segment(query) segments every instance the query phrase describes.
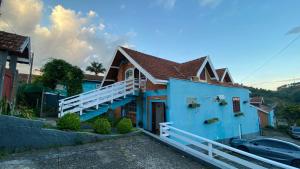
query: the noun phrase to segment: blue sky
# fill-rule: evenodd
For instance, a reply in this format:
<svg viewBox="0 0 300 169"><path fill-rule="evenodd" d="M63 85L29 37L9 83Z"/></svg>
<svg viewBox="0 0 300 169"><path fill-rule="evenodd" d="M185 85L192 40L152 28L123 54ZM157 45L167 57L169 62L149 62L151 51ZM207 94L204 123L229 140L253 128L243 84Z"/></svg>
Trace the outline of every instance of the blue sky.
<svg viewBox="0 0 300 169"><path fill-rule="evenodd" d="M103 23L105 26L105 31L115 36L119 37L126 36L126 42L132 47L137 50L178 62L184 62L202 56L209 55L211 58L216 68L227 67L229 68L234 79L237 82L264 88L273 89L282 84L274 81L296 78L300 78L299 64L300 62L300 40L296 41L281 54L270 60L277 52L298 36L299 29L292 34L287 34L287 32L296 27L300 26L300 1L296 0L279 1L277 0L227 0L155 0L130 0L126 1L116 0L105 1L99 0L71 0L67 1L57 0L43 0L43 13L39 25L47 27L52 23L49 17L56 5L61 5L63 8L73 10L79 15L83 15L92 10L96 13L97 17L92 18L91 24ZM265 65L260 69L253 73L261 64ZM104 36L100 32L94 36Z"/></svg>

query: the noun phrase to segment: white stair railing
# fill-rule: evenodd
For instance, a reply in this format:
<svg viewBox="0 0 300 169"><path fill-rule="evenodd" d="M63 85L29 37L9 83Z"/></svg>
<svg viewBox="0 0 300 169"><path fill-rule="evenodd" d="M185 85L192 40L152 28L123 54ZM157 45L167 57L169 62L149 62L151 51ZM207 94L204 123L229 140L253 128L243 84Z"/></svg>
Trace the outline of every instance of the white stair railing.
<svg viewBox="0 0 300 169"><path fill-rule="evenodd" d="M114 99L121 98L121 97L125 98L127 94L128 95L133 94L137 88L138 84L137 85L134 79L130 79L128 80L122 81L93 90L73 96L63 99L59 100L59 112L58 117L61 117L68 113L78 113L82 115L84 109L89 109L87 108L95 107L97 110L101 104L106 103L108 102L113 103Z"/></svg>
<svg viewBox="0 0 300 169"><path fill-rule="evenodd" d="M240 150L208 139L171 126L174 123L168 122L165 123L160 123L160 139L165 142L179 149L200 159L217 166L221 168L237 169L238 168L265 169L272 168L295 169L297 168L284 164L271 160L249 153Z"/></svg>

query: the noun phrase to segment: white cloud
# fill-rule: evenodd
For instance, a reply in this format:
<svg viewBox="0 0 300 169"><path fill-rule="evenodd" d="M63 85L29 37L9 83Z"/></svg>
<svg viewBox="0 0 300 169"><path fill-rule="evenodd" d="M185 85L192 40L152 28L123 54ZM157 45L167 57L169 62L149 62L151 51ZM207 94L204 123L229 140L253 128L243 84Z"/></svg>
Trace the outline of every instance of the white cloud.
<svg viewBox="0 0 300 169"><path fill-rule="evenodd" d="M175 6L176 2L176 0L157 0L157 2L156 0L157 4L165 8L166 9L171 9Z"/></svg>
<svg viewBox="0 0 300 169"><path fill-rule="evenodd" d="M94 11L90 11L86 16L82 16L82 14L71 9L67 9L60 5L58 5L53 8L49 17L50 21L50 24L46 26L40 25L43 8L43 4L41 0L25 0L19 3L19 0L11 0L7 1L4 1L3 7L4 11L2 16L7 22L0 21L0 29L11 32L6 23L7 23L16 30L16 33L28 35L31 37L32 47L35 54L34 67L40 67L51 58L58 58L63 59L84 69L88 65L90 60L96 60L102 62L106 65L107 64L115 49L119 45L129 45L128 39L132 36L126 35L115 35L108 32L104 32L105 24L101 23L96 24L92 23L92 17L97 15ZM18 17L20 12L23 17ZM5 13L5 11L9 11L9 13Z"/></svg>
<svg viewBox="0 0 300 169"><path fill-rule="evenodd" d="M103 30L104 30L106 26L102 23L100 23L98 27L98 29L102 31Z"/></svg>
<svg viewBox="0 0 300 169"><path fill-rule="evenodd" d="M26 34L30 33L35 27L39 22L42 15L43 4L42 1L38 0L21 0L23 1L15 0L5 0L1 3L3 3L1 7L1 14L2 12L0 23L1 29L9 30L13 32L15 31L19 33Z"/></svg>
<svg viewBox="0 0 300 169"><path fill-rule="evenodd" d="M90 10L87 15L90 17L94 17L98 15L97 14L95 11L91 10Z"/></svg>
<svg viewBox="0 0 300 169"><path fill-rule="evenodd" d="M200 5L200 6L205 7L215 8L217 6L223 1L221 0L198 0L198 1Z"/></svg>

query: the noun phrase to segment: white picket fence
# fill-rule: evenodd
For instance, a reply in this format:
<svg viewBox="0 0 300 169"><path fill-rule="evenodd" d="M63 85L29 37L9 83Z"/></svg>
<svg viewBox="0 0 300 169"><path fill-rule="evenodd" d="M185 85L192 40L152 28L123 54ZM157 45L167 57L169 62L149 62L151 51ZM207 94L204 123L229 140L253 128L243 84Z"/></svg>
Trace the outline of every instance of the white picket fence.
<svg viewBox="0 0 300 169"><path fill-rule="evenodd" d="M246 168L259 169L276 168L293 169L297 169L294 167L277 162L255 155L248 153L226 145L207 139L185 131L179 129L171 126L172 125L171 121L166 123L160 123L160 139L165 142L191 155L214 165L221 168L235 169L240 168ZM242 155L245 158L241 158Z"/></svg>
<svg viewBox="0 0 300 169"><path fill-rule="evenodd" d="M93 90L73 96L63 99L59 100L59 112L58 117L61 117L68 113L78 113L79 111L79 115L82 115L83 111L84 110L89 108L94 107L97 109L102 105L107 105L108 103L112 103L115 99L119 99L124 98L128 95L132 94L133 96L134 92L138 89L139 84L136 80L132 79L128 80L122 81L120 81L113 84L109 85Z"/></svg>

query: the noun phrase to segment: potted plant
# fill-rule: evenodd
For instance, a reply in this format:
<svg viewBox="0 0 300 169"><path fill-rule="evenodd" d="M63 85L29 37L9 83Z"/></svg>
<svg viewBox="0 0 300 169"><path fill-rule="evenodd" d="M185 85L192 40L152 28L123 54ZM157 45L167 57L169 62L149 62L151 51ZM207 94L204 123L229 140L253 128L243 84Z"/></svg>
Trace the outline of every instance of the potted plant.
<svg viewBox="0 0 300 169"><path fill-rule="evenodd" d="M234 115L235 117L242 116L245 114L242 112L235 112Z"/></svg>
<svg viewBox="0 0 300 169"><path fill-rule="evenodd" d="M200 104L195 102L192 102L188 104L188 107L191 108L195 108L200 107Z"/></svg>
<svg viewBox="0 0 300 169"><path fill-rule="evenodd" d="M224 106L228 104L225 99L223 99L219 101L219 105L222 106Z"/></svg>
<svg viewBox="0 0 300 169"><path fill-rule="evenodd" d="M219 121L219 118L215 118L217 117L209 119L208 119L204 121L204 124L211 124L216 122Z"/></svg>

